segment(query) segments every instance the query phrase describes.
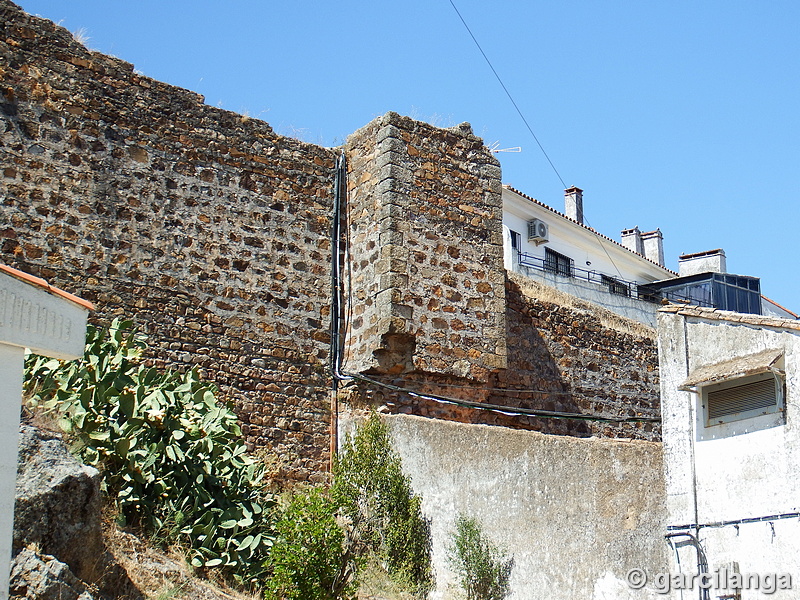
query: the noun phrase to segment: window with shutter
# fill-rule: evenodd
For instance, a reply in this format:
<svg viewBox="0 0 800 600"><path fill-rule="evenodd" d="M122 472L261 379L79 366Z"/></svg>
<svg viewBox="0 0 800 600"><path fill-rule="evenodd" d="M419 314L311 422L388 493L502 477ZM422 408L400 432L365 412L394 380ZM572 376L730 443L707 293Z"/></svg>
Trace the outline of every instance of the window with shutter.
<svg viewBox="0 0 800 600"><path fill-rule="evenodd" d="M720 424L780 412L783 408L783 386L781 378L769 372L748 377L744 377L717 384L702 387L706 426L708 427Z"/></svg>

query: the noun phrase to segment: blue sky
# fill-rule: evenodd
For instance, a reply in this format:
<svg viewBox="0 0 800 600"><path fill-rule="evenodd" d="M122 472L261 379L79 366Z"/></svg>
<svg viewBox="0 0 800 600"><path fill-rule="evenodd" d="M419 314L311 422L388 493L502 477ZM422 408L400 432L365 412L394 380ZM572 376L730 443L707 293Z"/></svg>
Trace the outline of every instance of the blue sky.
<svg viewBox="0 0 800 600"><path fill-rule="evenodd" d="M794 274L800 212L796 179L800 156L800 85L798 75L800 3L795 1L675 0L661 3L583 0L521 2L453 0L565 182L582 188L588 224L616 240L623 228L662 229L668 266L676 270L678 255L723 247L730 272L762 277L762 292L795 312L800 311L800 281ZM445 127L468 121L487 144L523 148L521 153L499 153L505 182L559 210L563 209L563 186L473 42L449 0L408 0L404 2L232 1L21 0L21 7L89 37L87 46L132 62L145 75L199 92L208 103L265 120L279 132L326 146L339 145L349 134L389 110Z"/></svg>

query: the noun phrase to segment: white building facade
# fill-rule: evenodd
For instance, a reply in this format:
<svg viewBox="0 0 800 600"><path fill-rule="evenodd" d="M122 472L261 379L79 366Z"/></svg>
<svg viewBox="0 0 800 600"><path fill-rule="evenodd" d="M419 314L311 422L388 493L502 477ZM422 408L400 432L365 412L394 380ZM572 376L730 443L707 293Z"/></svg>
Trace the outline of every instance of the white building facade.
<svg viewBox="0 0 800 600"><path fill-rule="evenodd" d="M665 533L673 551L672 573L708 573L709 593L703 597L697 586L691 591L673 590L672 598L724 598L745 600L766 597L780 599L797 598L797 592L786 587L800 588L800 372L800 323L794 320L673 305L659 311L658 329L668 524Z"/></svg>
<svg viewBox="0 0 800 600"><path fill-rule="evenodd" d="M583 224L583 207L582 190L573 187L565 191L565 213L561 213L509 186L503 186L503 219L505 268L526 275L567 293L599 305L621 315L655 327L658 304L648 300L639 292L638 285L674 278L677 274L663 266L663 248L660 231L641 233L636 229L623 232L624 245L602 235Z"/></svg>
<svg viewBox="0 0 800 600"><path fill-rule="evenodd" d="M27 348L43 356L71 360L83 355L88 312L94 308L92 304L73 295L53 287L43 280L4 265L0 263L0 600L9 598L9 572L12 550L15 496L18 459L18 442L25 354Z"/></svg>

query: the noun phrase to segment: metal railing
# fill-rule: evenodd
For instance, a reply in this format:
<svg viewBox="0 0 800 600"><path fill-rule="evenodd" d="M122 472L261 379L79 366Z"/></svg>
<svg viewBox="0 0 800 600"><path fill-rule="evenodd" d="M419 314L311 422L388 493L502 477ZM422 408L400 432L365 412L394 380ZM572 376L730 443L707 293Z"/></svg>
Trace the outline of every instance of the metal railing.
<svg viewBox="0 0 800 600"><path fill-rule="evenodd" d="M641 284L608 274L593 270L582 269L571 264L567 267L563 262L557 263L556 261L534 256L517 250L518 258L518 264L524 267L559 276L588 282L605 288L608 293L629 297L634 299L659 304L665 299L673 302L712 307L711 303L670 291L663 291L650 288L645 284Z"/></svg>

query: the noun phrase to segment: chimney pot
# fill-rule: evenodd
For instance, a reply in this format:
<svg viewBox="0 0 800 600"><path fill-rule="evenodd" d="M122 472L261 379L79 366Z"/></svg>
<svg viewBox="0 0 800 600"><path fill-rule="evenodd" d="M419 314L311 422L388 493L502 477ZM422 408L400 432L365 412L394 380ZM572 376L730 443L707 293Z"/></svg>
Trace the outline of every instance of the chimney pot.
<svg viewBox="0 0 800 600"><path fill-rule="evenodd" d="M621 232L621 242L622 246L640 255L644 256L643 244L640 230L637 226L631 229L626 229Z"/></svg>
<svg viewBox="0 0 800 600"><path fill-rule="evenodd" d="M679 276L685 276L709 272L720 273L727 273L726 257L723 249L716 249L703 252L681 255L679 258Z"/></svg>
<svg viewBox="0 0 800 600"><path fill-rule="evenodd" d="M663 267L665 266L663 244L663 235L659 228L654 231L641 233L641 237L644 255L645 257Z"/></svg>
<svg viewBox="0 0 800 600"><path fill-rule="evenodd" d="M565 215L581 224L584 224L583 201L582 195L583 190L574 186L565 190Z"/></svg>

